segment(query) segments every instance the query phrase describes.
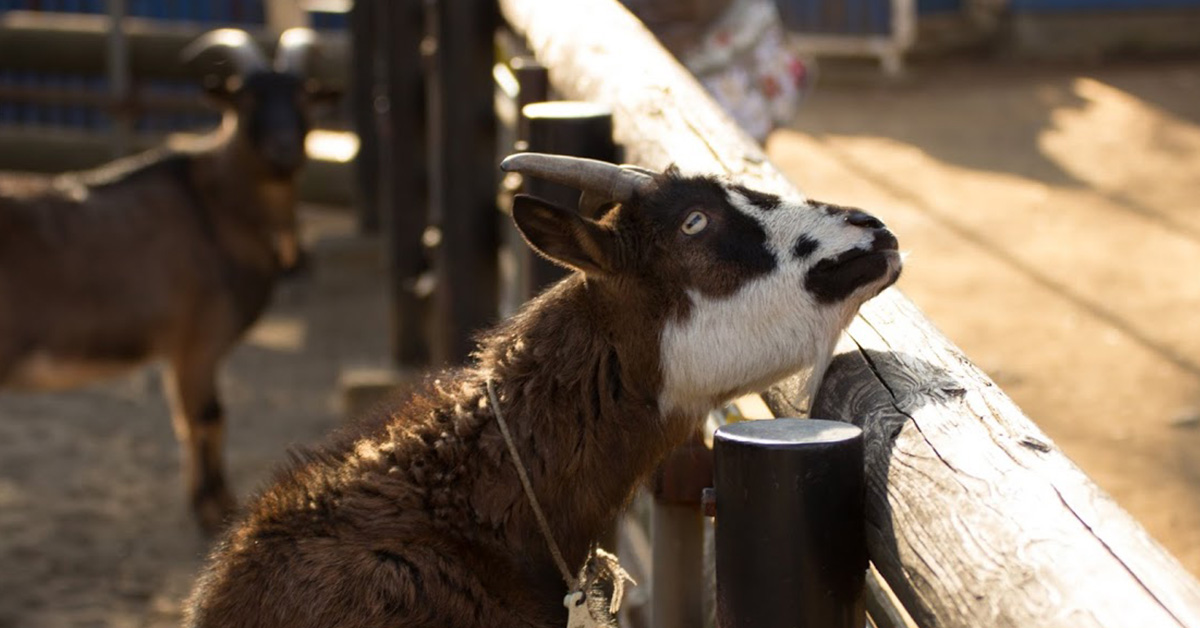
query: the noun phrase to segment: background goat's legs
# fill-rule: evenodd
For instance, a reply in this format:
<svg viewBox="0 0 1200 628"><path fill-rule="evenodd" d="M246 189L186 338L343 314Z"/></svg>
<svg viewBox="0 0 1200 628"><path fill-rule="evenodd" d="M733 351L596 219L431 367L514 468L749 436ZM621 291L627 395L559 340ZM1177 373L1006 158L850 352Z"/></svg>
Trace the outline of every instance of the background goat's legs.
<svg viewBox="0 0 1200 628"><path fill-rule="evenodd" d="M190 352L185 355L172 357L166 385L172 408L172 420L181 448L181 462L196 518L206 533L214 533L219 530L235 507L235 501L226 484L223 468L224 413L217 397L215 380L217 356L203 352L199 355Z"/></svg>

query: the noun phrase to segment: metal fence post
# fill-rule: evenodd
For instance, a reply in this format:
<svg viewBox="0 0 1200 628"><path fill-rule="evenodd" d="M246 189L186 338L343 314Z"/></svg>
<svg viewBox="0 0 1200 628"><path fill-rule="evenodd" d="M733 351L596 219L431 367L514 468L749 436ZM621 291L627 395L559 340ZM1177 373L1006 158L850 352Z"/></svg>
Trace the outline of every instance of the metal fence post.
<svg viewBox="0 0 1200 628"><path fill-rule="evenodd" d="M499 171L495 159L496 131L493 85L494 44L499 15L495 0L443 0L426 4L427 32L435 38L433 63L427 74L429 146L431 171L432 223L436 226L433 258L437 278L431 347L433 361L438 364L457 363L466 359L474 348L474 334L497 319L499 287L496 193Z"/></svg>
<svg viewBox="0 0 1200 628"><path fill-rule="evenodd" d="M720 628L862 628L865 624L863 591L868 560L865 539L865 493L862 430L847 423L816 420L778 419L737 423L719 428L714 438L716 519L717 617Z"/></svg>
<svg viewBox="0 0 1200 628"><path fill-rule="evenodd" d="M528 151L584 157L613 162L618 161L618 152L612 136L612 110L602 105L584 102L553 101L529 104L522 108L519 125L528 132L526 139ZM522 247L522 266L526 274L522 283L528 291L527 297L537 294L548 285L565 276L566 271L534 254L526 247ZM530 178L525 181L524 192L573 209L578 203L580 191L539 179Z"/></svg>
<svg viewBox="0 0 1200 628"><path fill-rule="evenodd" d="M372 58L381 66L375 74L379 84L373 91L378 158L373 170L379 174L374 180L364 179L363 184L379 186L363 195L378 198L378 212L385 243L390 310L391 356L401 366L422 366L428 362L430 352L427 329L428 301L417 292L418 280L428 265L421 239L429 219L429 204L424 66L421 45L424 29L422 0L356 0L372 5L371 17L375 19L373 40L377 48Z"/></svg>
<svg viewBox="0 0 1200 628"><path fill-rule="evenodd" d="M351 43L347 72L350 78L349 109L354 128L359 140L359 149L354 160L355 191L354 200L358 214L358 226L360 233L373 234L379 231L381 218L380 186L381 178L380 160L381 152L376 117L377 100L385 97L386 79L383 75L386 64L377 35L378 25L383 17L376 0L355 0L348 15Z"/></svg>

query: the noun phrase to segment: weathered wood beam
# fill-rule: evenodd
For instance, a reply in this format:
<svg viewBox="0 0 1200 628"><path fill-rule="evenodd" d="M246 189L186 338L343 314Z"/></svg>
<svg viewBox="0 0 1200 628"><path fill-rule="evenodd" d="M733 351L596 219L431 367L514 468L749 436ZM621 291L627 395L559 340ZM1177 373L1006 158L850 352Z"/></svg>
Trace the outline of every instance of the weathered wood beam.
<svg viewBox="0 0 1200 628"><path fill-rule="evenodd" d="M865 306L828 372L815 407L815 416L856 422L867 434L869 544L872 559L920 626L954 627L1121 626L1200 626L1200 585L1131 518L1085 476L989 379L935 329L908 300L893 289ZM614 110L615 139L626 147L626 160L657 169L674 162L685 170L729 173L760 189L796 194L796 190L635 18L613 0L500 0L502 13L550 71L552 82L564 97L605 103ZM777 411L792 414L804 410L803 382L795 379L768 396Z"/></svg>
<svg viewBox="0 0 1200 628"><path fill-rule="evenodd" d="M919 625L1012 627L1051 626L1139 627L1144 626L1200 626L1200 584L1131 517L1074 465L1028 417L986 376L928 322L911 302L893 290L866 304L845 337L812 405L812 416L852 422L864 428L868 463L868 537L873 561ZM766 399L776 414L795 414L805 404L801 381L789 381L767 392Z"/></svg>

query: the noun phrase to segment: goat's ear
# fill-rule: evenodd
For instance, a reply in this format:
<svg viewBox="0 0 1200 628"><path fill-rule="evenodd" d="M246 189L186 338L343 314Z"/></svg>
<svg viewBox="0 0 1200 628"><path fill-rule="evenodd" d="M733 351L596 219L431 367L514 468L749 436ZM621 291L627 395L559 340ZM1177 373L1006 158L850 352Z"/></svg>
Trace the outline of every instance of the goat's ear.
<svg viewBox="0 0 1200 628"><path fill-rule="evenodd" d="M615 269L615 241L610 229L590 219L582 217L570 210L559 207L537 198L525 195L517 195L514 199L512 213L515 224L525 240L533 249L551 261L564 266L591 274L609 274Z"/></svg>

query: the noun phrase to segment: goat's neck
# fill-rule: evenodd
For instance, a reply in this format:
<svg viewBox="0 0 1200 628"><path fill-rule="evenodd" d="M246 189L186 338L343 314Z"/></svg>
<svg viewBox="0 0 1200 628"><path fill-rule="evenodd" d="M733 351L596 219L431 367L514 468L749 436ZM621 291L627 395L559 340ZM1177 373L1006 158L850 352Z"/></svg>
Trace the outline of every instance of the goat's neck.
<svg viewBox="0 0 1200 628"><path fill-rule="evenodd" d="M559 284L485 342L481 364L495 381L504 414L556 538L573 570L578 567L590 543L611 524L640 481L651 472L655 463L696 429L695 417L662 417L658 405L657 331L639 313L625 312L643 321L643 325L623 325L604 310L612 295L576 276ZM523 503L513 510L525 514L517 533L527 540L536 529L528 508ZM532 552L545 542L534 533Z"/></svg>
<svg viewBox="0 0 1200 628"><path fill-rule="evenodd" d="M289 180L268 176L247 140L228 118L210 139L211 148L200 157L198 184L207 199L215 229L228 252L243 265L256 268L265 273L274 274L278 269L277 241L281 235L294 237L294 207L296 202L294 184Z"/></svg>

